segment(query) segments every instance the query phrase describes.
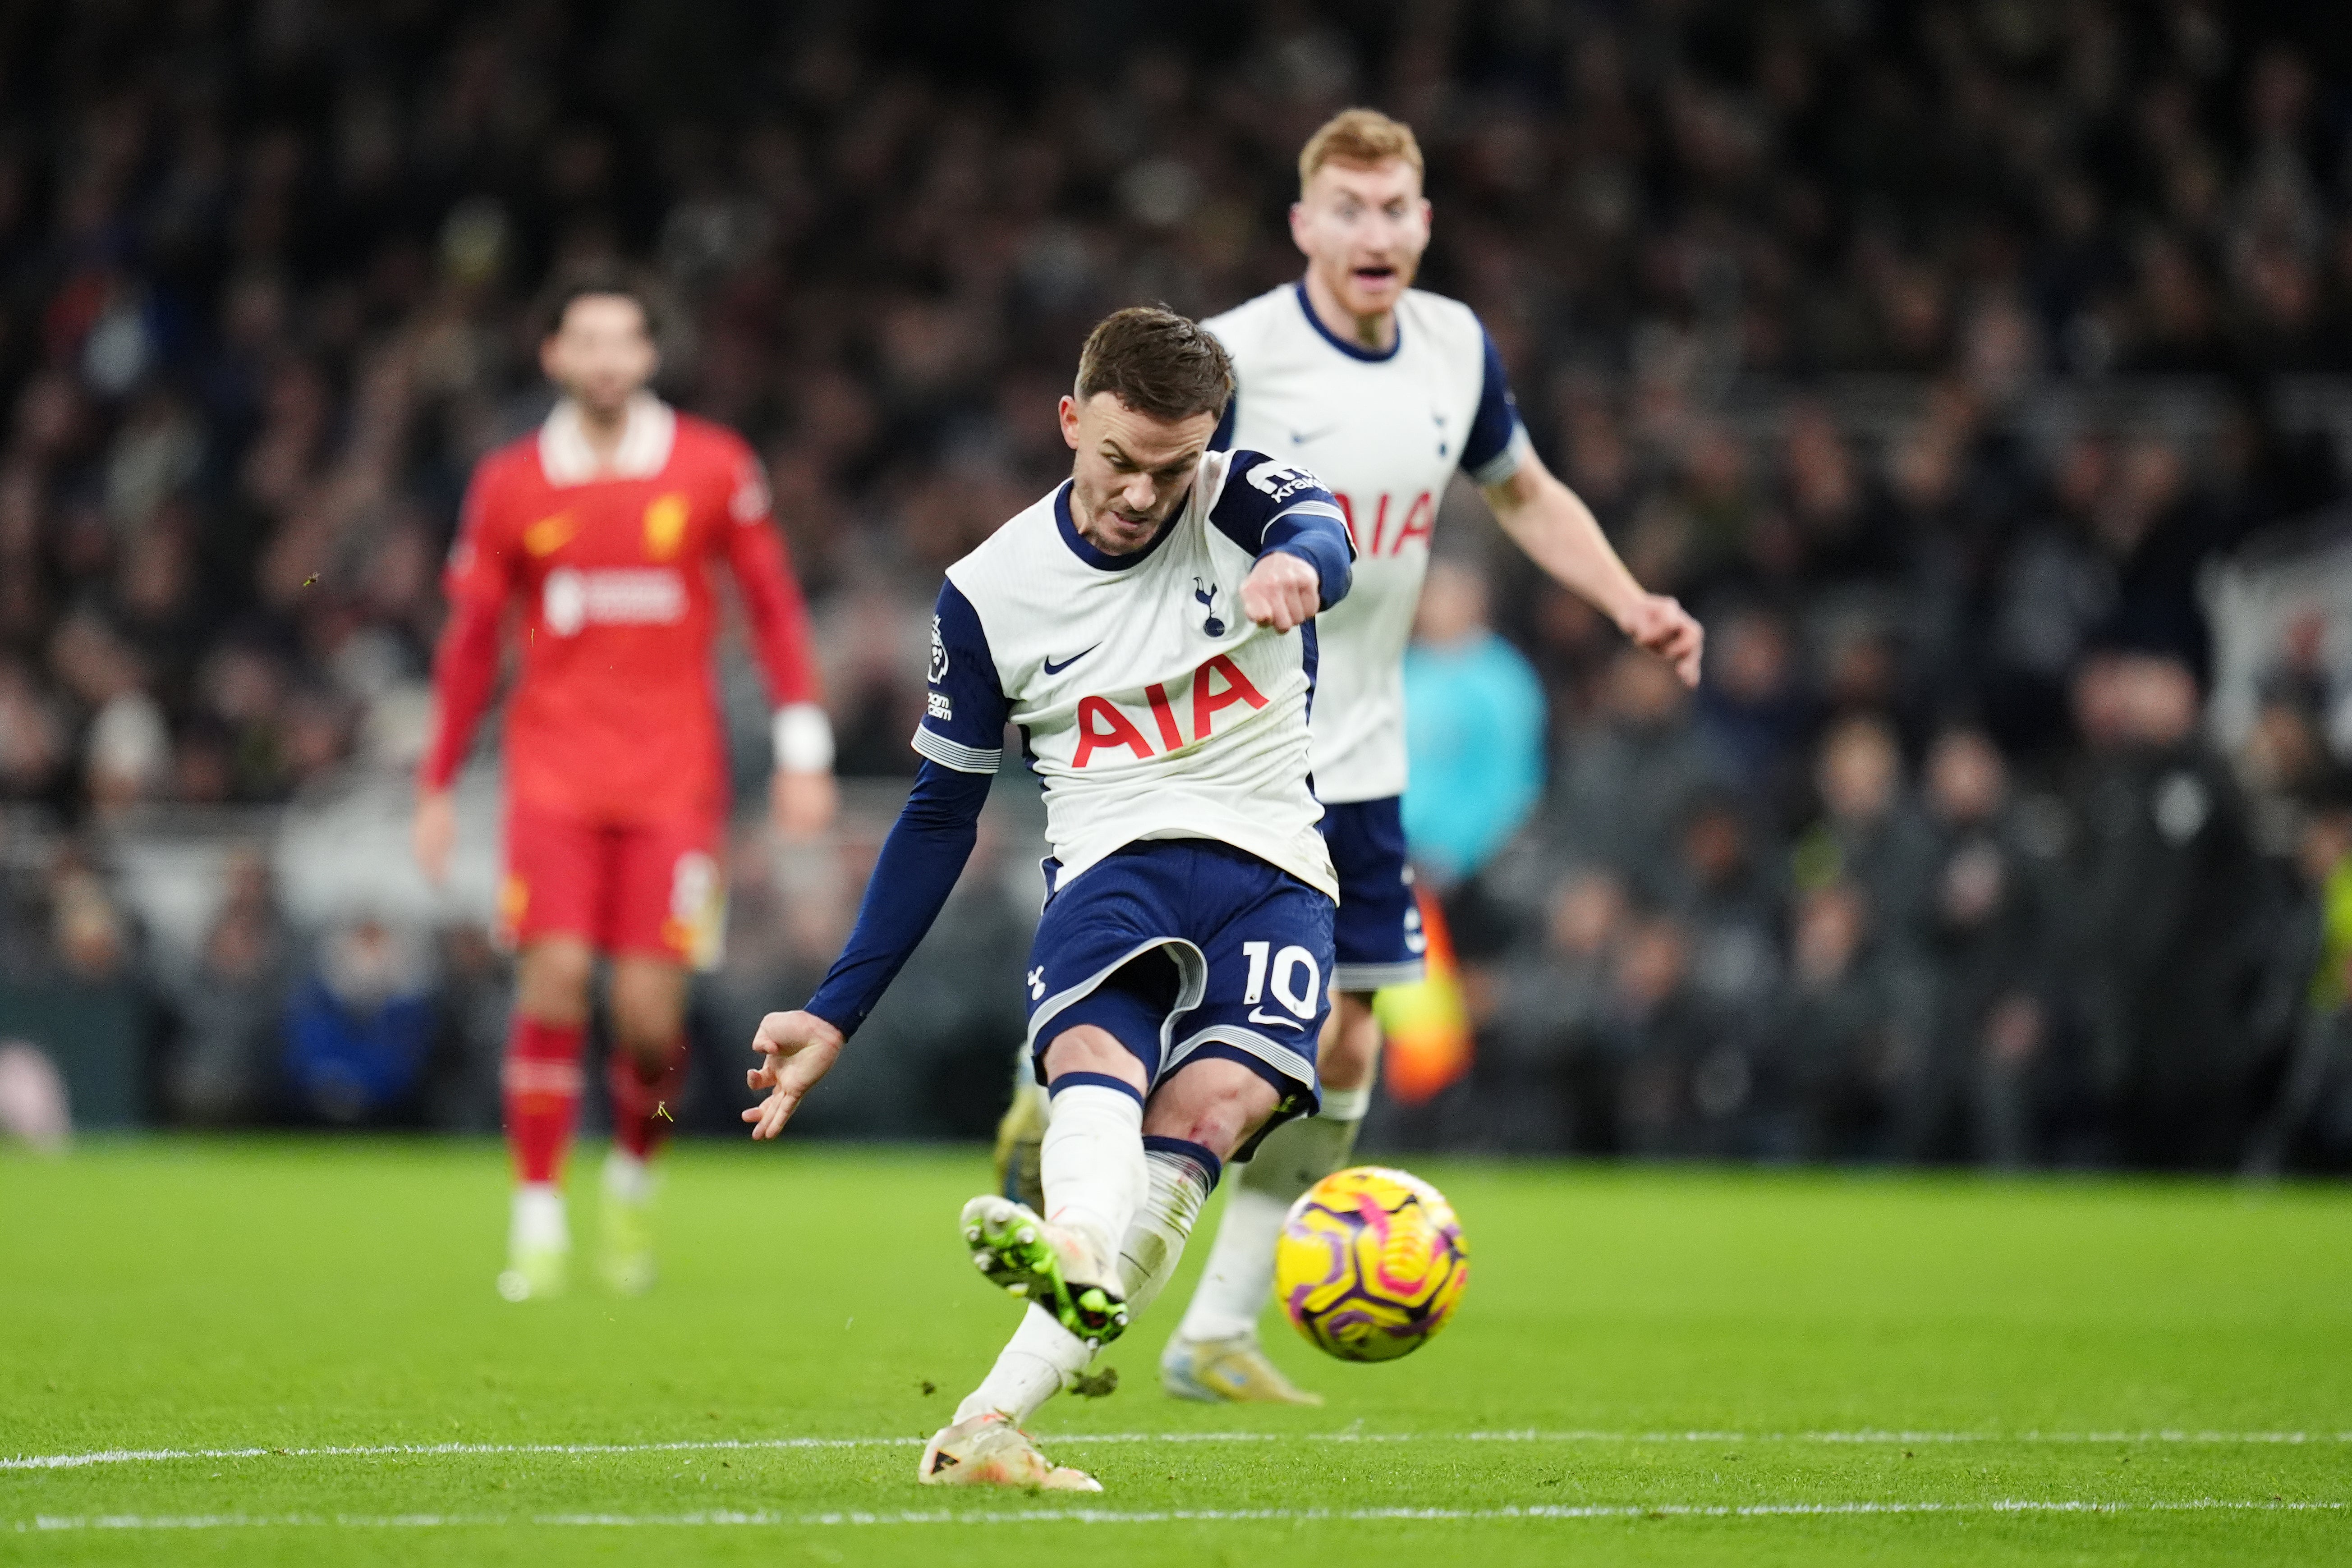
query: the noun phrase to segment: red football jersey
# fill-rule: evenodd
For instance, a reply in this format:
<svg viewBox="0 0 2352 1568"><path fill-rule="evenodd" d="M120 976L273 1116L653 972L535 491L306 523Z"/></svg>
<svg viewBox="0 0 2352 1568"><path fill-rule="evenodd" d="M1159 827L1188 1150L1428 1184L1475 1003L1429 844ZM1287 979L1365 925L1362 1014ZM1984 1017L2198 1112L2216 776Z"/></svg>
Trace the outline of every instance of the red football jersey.
<svg viewBox="0 0 2352 1568"><path fill-rule="evenodd" d="M461 764L497 678L501 625L509 605L520 607L520 665L505 721L506 785L512 800L602 822L640 822L727 809L727 767L711 651L718 618L713 569L723 561L734 574L775 706L819 700L804 607L786 559L760 464L740 436L639 394L613 463L600 467L571 404L561 403L540 431L494 452L477 467L444 581L451 613L436 659L436 727L421 772L427 789L445 788Z"/></svg>

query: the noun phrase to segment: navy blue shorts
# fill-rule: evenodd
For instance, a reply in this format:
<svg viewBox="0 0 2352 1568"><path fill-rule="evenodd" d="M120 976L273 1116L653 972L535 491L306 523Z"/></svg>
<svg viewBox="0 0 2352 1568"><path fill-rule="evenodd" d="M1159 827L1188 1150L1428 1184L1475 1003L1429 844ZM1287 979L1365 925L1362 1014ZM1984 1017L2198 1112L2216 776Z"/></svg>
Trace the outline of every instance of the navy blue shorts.
<svg viewBox="0 0 2352 1568"><path fill-rule="evenodd" d="M1401 813L1401 796L1356 802L1327 803L1321 827L1341 888L1335 931L1334 989L1360 994L1423 978L1426 941L1415 897Z"/></svg>
<svg viewBox="0 0 2352 1568"><path fill-rule="evenodd" d="M1320 892L1246 852L1210 840L1181 839L1131 842L1064 883L1056 862L1045 862L1050 891L1034 940L1025 988L1029 1009L1028 1043L1041 1077L1043 1051L1066 1028L1089 1021L1105 1027L1141 1061L1150 1084L1197 1059L1235 1060L1274 1085L1284 1099L1276 1118L1310 1113L1320 1103L1315 1068L1318 1040L1329 1008L1334 904Z"/></svg>

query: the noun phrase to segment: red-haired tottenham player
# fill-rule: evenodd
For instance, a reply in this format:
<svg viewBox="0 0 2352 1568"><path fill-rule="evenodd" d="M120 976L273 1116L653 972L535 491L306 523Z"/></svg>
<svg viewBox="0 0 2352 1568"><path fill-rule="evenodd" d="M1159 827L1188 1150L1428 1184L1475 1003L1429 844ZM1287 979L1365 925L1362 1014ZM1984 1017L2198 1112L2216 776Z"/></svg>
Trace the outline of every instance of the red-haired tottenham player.
<svg viewBox="0 0 2352 1568"><path fill-rule="evenodd" d="M723 728L712 685L716 566L733 574L775 707L772 815L788 838L823 831L834 811L833 739L810 653L806 620L756 457L733 432L674 411L646 390L658 361L646 301L626 283L600 277L558 293L541 365L563 395L541 428L485 457L475 474L444 584L451 612L435 663L437 722L422 769L414 847L428 876L442 879L456 834L449 789L497 681L504 623L512 611L520 665L506 716L506 871L499 894L500 925L519 952L517 1005L502 1077L506 1129L518 1176L502 1294L515 1301L562 1290L571 1249L560 1182L582 1085L580 1057L595 955L611 957L609 1087L616 1136L604 1176L602 1273L614 1289L639 1292L653 1281L647 1162L665 1141L684 1075L687 969L715 962L724 906L719 859L729 807Z"/></svg>
<svg viewBox="0 0 2352 1568"><path fill-rule="evenodd" d="M1290 232L1307 266L1301 278L1202 323L1231 352L1238 385L1217 444L1276 450L1316 469L1348 517L1360 554L1352 594L1318 622L1324 678L1313 716L1313 768L1325 832L1340 880L1332 1016L1318 1058L1324 1092L1318 1114L1281 1127L1237 1176L1193 1300L1161 1355L1162 1385L1181 1398L1320 1404L1288 1382L1260 1350L1255 1325L1273 1291L1276 1245L1290 1206L1322 1177L1347 1166L1370 1099L1382 1035L1370 1003L1381 988L1422 978L1423 944L1401 809L1409 775L1402 664L1427 569L1438 501L1458 472L1475 482L1502 531L1546 574L1610 618L1631 641L1668 661L1687 685L1699 682L1705 631L1675 599L1643 589L1582 501L1547 470L1520 425L1499 351L1469 306L1412 287L1432 233L1423 156L1411 128L1373 110L1343 110L1314 133L1302 152Z"/></svg>

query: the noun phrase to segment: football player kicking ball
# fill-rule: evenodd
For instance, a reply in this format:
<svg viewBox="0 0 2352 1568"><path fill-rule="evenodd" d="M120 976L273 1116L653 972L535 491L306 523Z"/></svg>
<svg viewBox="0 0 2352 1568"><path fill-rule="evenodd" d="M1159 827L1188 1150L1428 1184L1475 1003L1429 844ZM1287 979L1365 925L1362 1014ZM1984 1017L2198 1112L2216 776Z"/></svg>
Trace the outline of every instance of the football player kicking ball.
<svg viewBox="0 0 2352 1568"><path fill-rule="evenodd" d="M614 1290L640 1292L653 1282L649 1163L671 1130L685 1070L684 1012L688 966L716 961L724 904L718 857L728 813L727 765L710 667L718 614L711 570L723 562L732 572L775 706L773 818L787 837L821 831L835 810L832 732L819 696L804 615L757 459L733 433L676 412L646 390L658 361L646 301L621 274L578 279L552 297L541 363L563 394L540 430L487 456L475 473L445 581L450 613L435 664L437 721L422 769L414 838L419 862L436 883L445 873L457 830L449 789L498 678L503 621L515 611L520 668L505 719L506 871L499 899L502 934L518 950L518 996L502 1078L506 1131L518 1177L501 1294L516 1301L562 1291L571 1247L560 1183L583 1081L579 1063L594 956L611 956L609 1094L615 1140L604 1169L600 1270Z"/></svg>
<svg viewBox="0 0 2352 1568"><path fill-rule="evenodd" d="M1370 1003L1378 988L1421 978L1423 948L1400 813L1407 775L1402 663L1426 568L1436 509L1457 467L1476 482L1505 532L1547 573L1609 616L1633 642L1671 660L1686 684L1698 680L1703 629L1674 599L1645 592L1620 560L1589 510L1529 449L1495 346L1469 307L1410 287L1431 234L1421 154L1411 129L1373 110L1348 110L1319 129L1303 149L1292 235L1308 262L1305 277L1204 322L1233 356L1238 390L1213 445L1249 446L1307 464L1334 490L1359 553L1353 592L1319 623L1323 668L1313 716L1313 776L1339 883L1334 1014L1321 1046L1321 1113L1282 1127L1240 1168L1200 1286L1161 1362L1163 1385L1181 1397L1320 1404L1291 1385L1259 1350L1255 1324L1271 1293L1276 1244L1287 1207L1319 1178L1346 1166L1369 1103L1381 1037Z"/></svg>
<svg viewBox="0 0 2352 1568"><path fill-rule="evenodd" d="M1072 478L948 570L936 609L927 715L913 739L923 768L876 864L851 940L805 1010L768 1016L753 1044L767 1060L748 1077L768 1098L745 1114L758 1138L772 1137L834 1061L938 914L970 852L1008 721L1020 727L1048 806L1048 894L1024 979L1034 1073L1054 1103L1041 1153L1044 1213L993 1194L965 1205L961 1234L982 1272L1027 1305L1012 1342L921 1456L923 1482L1099 1490L1084 1473L1048 1462L1019 1426L1149 1304L1172 1273L1192 1225L1228 1159L1244 1155L1267 1128L1316 1104L1316 1045L1328 1007L1336 880L1307 780L1309 699L1318 665L1313 617L1348 592L1352 556L1338 507L1311 476L1257 452L1207 450L1232 387L1227 354L1200 326L1165 310L1140 308L1111 315L1088 338L1060 423L1076 455Z"/></svg>

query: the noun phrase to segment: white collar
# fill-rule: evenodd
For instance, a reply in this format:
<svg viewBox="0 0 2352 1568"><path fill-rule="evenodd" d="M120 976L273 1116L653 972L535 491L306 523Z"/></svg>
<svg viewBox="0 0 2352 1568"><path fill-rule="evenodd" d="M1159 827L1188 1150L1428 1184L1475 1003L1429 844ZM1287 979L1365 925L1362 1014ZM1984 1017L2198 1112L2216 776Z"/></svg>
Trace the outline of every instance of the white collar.
<svg viewBox="0 0 2352 1568"><path fill-rule="evenodd" d="M628 404L623 434L607 470L587 440L577 404L568 397L559 401L542 425L538 443L540 460L548 483L558 487L584 484L599 477L647 478L659 474L667 464L676 434L676 413L650 392L634 393Z"/></svg>

